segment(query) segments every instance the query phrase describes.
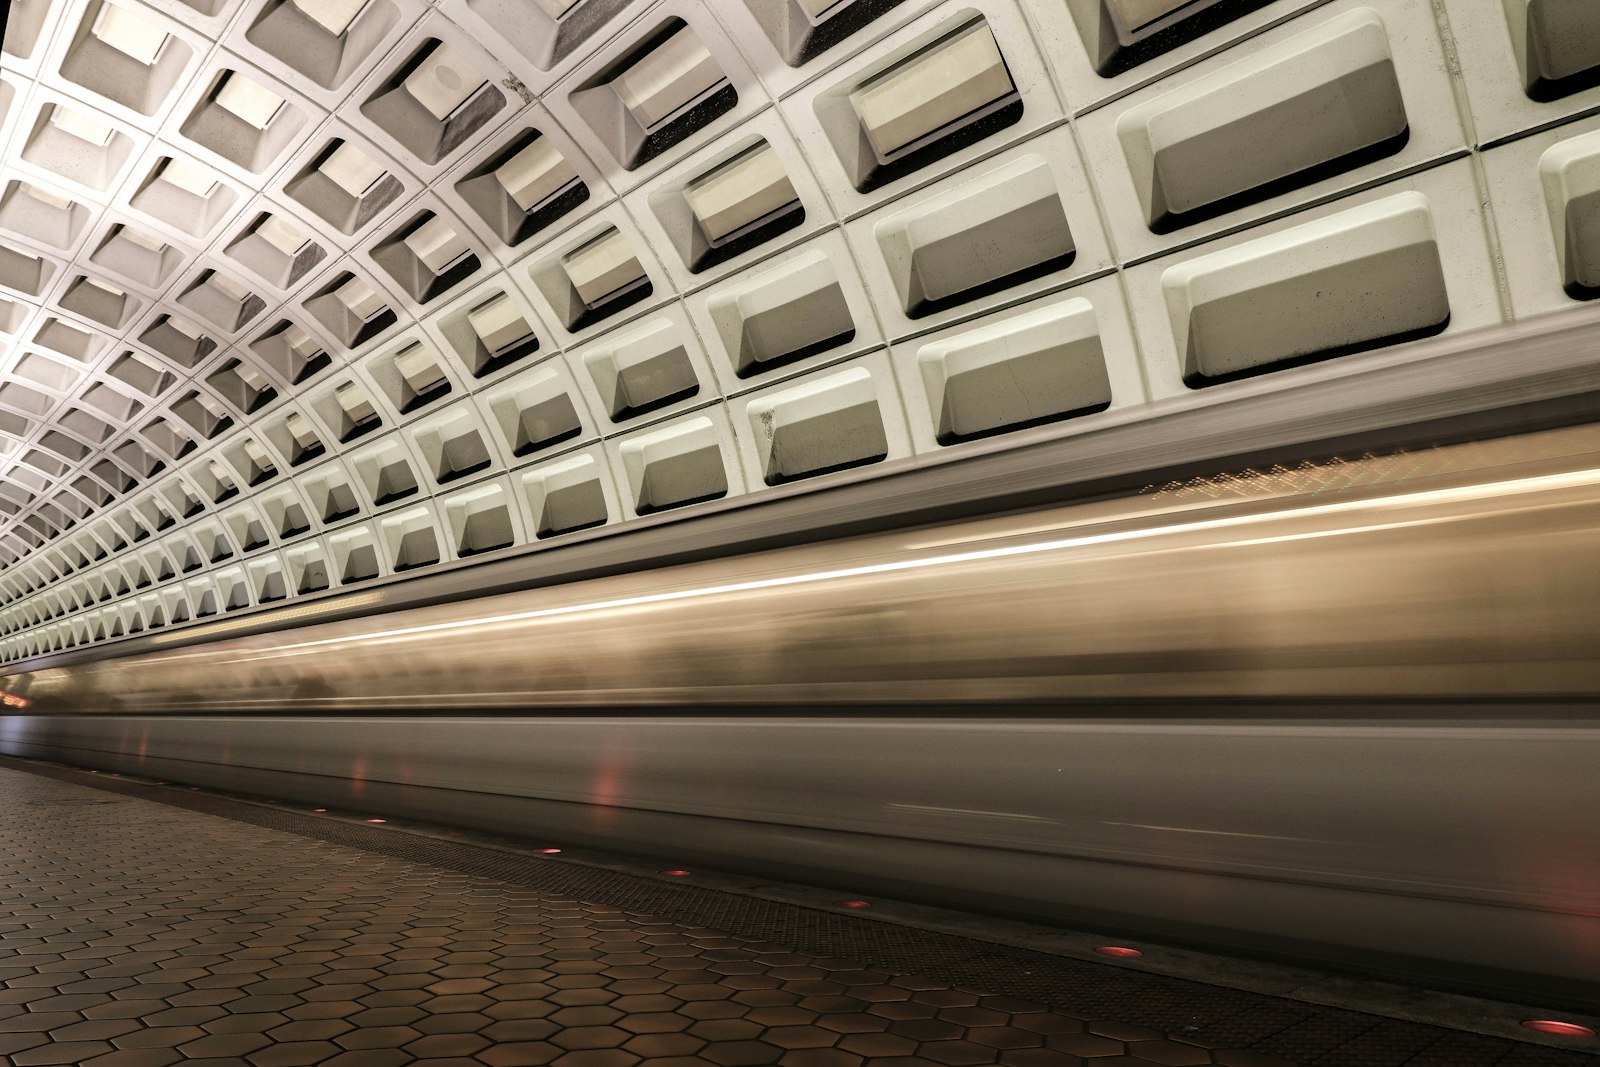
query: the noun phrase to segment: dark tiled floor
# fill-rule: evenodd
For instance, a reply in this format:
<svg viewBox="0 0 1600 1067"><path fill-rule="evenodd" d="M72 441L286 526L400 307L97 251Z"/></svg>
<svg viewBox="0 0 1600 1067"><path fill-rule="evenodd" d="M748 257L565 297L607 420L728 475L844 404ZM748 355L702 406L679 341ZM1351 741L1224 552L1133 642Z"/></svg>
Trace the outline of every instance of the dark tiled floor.
<svg viewBox="0 0 1600 1067"><path fill-rule="evenodd" d="M726 895L672 884L676 897L644 879L523 857L123 781L78 785L72 772L0 770L0 1062L108 1067L467 1064L593 1067L781 1064L787 1067L882 1067L1200 1065L1283 1067L1286 1053L1307 1064L1520 1065L1589 1064L1589 1057L1054 958L782 905L727 906ZM1030 988L1057 1007L906 973L886 961L898 956L934 959L940 952L944 974L987 973L994 987ZM1110 990L1139 1021L1183 1018L1183 1037L1099 1018ZM820 954L818 944L843 942L874 958L878 966ZM735 934L684 920L697 909L728 917ZM679 916L677 922L616 904L637 899ZM811 953L772 943L756 929L781 930ZM1006 968L1032 967L1025 982L1002 981ZM951 963L964 946L972 967Z"/></svg>
<svg viewBox="0 0 1600 1067"><path fill-rule="evenodd" d="M1028 1067L1141 1064L1278 1065L1286 1061L1166 1040L1161 1033L1067 1016L1021 1001L660 919L14 771L0 770L4 854L0 861L0 1055L20 1067L79 1063L100 1067L331 1065L337 1067L469 1064L595 1067L783 1064L795 1067L948 1067L997 1063Z"/></svg>

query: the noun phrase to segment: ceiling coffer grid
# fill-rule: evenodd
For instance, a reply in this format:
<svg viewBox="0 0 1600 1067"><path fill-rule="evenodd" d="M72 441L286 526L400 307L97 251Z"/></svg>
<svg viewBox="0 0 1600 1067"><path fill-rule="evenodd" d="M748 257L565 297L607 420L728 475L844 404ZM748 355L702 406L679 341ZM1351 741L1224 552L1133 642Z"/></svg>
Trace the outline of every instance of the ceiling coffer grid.
<svg viewBox="0 0 1600 1067"><path fill-rule="evenodd" d="M1600 11L1575 0L1181 0L659 0L12 0L0 79L0 662L215 616L747 493L898 458L958 454L966 443L1045 423L1071 435L1104 411L1158 406L1188 392L1337 355L1553 309L1600 294ZM1494 221L1485 224L1478 183L1492 190Z"/></svg>

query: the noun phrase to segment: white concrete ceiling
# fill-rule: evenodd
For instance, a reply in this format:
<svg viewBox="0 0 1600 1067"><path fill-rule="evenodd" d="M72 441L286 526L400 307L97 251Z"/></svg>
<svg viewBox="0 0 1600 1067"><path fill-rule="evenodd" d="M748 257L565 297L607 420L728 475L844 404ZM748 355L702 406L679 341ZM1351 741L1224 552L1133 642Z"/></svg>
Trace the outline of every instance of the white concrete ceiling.
<svg viewBox="0 0 1600 1067"><path fill-rule="evenodd" d="M821 485L841 467L939 460L978 440L1042 422L1076 434L1107 410L1143 409L1304 360L1555 309L1600 292L1600 77L1600 7L1502 0L1219 0L839 0L13 0L0 83L0 662L565 536L794 481Z"/></svg>

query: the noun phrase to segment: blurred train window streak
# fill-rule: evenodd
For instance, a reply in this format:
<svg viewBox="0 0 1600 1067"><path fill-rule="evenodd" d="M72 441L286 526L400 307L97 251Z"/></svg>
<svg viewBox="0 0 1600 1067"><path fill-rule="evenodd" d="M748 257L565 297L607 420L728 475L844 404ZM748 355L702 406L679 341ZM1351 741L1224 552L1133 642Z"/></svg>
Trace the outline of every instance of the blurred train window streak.
<svg viewBox="0 0 1600 1067"><path fill-rule="evenodd" d="M1083 516L1064 519L1059 525L1029 526L1018 532L1014 520L997 520L995 530L960 540L914 546L922 549L1003 541L1007 544L938 555L808 571L772 577L574 603L509 614L474 616L426 625L362 630L351 635L279 644L272 652L245 655L249 659L265 658L328 645L353 645L454 631L469 631L544 618L639 607L666 602L713 598L733 594L875 576L900 571L929 570L1018 556L1043 555L1065 549L1157 539L1170 535L1270 524L1282 515L1274 512L1186 520L1181 516L1169 524L1115 529L1129 519L1150 519L1151 512L1113 510L1076 535L1014 543L1017 537L1082 530ZM1600 484L1600 471L1581 471L1441 489L1427 489L1374 499L1366 497L1292 508L1298 517L1316 513L1357 513L1388 505L1416 509L1432 503L1467 502L1498 494L1514 505L1516 495ZM1260 479L1256 471L1224 477L1241 499L1282 495L1271 481ZM1342 488L1383 487L1388 479L1381 474L1374 478L1358 477ZM1352 528L1343 527L1328 531L1286 535L1292 537L1347 535ZM1580 433L1600 443L1600 431L1584 430ZM1259 479L1262 491L1249 491ZM1349 466L1345 461L1335 460L1334 467ZM1213 501L1225 495L1208 494Z"/></svg>

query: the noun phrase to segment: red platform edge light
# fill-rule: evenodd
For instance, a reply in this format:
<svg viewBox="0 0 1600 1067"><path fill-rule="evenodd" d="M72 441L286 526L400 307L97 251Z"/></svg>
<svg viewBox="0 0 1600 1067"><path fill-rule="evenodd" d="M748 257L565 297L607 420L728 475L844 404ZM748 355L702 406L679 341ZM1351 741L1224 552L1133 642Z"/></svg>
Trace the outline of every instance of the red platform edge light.
<svg viewBox="0 0 1600 1067"><path fill-rule="evenodd" d="M1101 946L1094 949L1096 953L1107 956L1119 958L1137 958L1145 955L1142 951L1135 948L1123 946Z"/></svg>
<svg viewBox="0 0 1600 1067"><path fill-rule="evenodd" d="M371 823L375 823L379 824L386 823L387 820L382 818L369 818L364 821Z"/></svg>
<svg viewBox="0 0 1600 1067"><path fill-rule="evenodd" d="M838 906L845 908L856 909L871 908L870 902L863 900L844 900L838 902Z"/></svg>
<svg viewBox="0 0 1600 1067"><path fill-rule="evenodd" d="M669 869L659 872L663 875L673 877L681 877L690 875L691 871L684 869Z"/></svg>
<svg viewBox="0 0 1600 1067"><path fill-rule="evenodd" d="M1596 1031L1590 1027L1575 1023L1558 1020L1540 1019L1524 1020L1521 1024L1524 1028L1549 1035L1586 1039L1592 1039L1597 1036Z"/></svg>
<svg viewBox="0 0 1600 1067"><path fill-rule="evenodd" d="M538 854L551 855L563 852L560 848L552 848L544 848L533 850Z"/></svg>
<svg viewBox="0 0 1600 1067"><path fill-rule="evenodd" d="M312 809L313 812L318 813L325 813L328 809L319 807Z"/></svg>

